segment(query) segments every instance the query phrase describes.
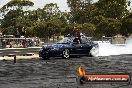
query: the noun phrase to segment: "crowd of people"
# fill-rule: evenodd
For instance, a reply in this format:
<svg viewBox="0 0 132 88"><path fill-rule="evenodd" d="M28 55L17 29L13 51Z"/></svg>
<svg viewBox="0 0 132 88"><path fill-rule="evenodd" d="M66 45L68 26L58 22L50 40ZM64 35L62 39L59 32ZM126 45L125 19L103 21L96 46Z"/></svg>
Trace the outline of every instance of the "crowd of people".
<svg viewBox="0 0 132 88"><path fill-rule="evenodd" d="M27 38L23 39L25 38L21 39L23 38L19 38L15 39L1 39L1 42L2 48L19 48L17 47L22 48L30 47L39 46L40 42L40 39L32 38L25 39Z"/></svg>
<svg viewBox="0 0 132 88"><path fill-rule="evenodd" d="M18 34L20 33L15 33L19 35L19 36L11 35L7 35L5 36L1 34L0 43L1 43L0 46L3 48L18 48L19 47L24 48L29 47L40 46L41 44L40 43L40 39L36 37L32 37L31 39L31 37L25 38L24 35L21 39L21 36ZM74 42L78 44L82 43L81 42L81 38L80 40L81 35L79 34L81 34L79 29L77 29L79 28L75 26L72 32L71 31L71 36L72 34L75 38L76 37L73 42Z"/></svg>

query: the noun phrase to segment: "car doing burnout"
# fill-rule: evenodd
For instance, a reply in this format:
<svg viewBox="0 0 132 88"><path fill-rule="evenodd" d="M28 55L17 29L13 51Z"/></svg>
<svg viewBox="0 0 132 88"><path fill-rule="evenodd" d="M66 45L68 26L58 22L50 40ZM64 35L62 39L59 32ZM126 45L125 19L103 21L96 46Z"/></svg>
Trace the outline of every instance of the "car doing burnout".
<svg viewBox="0 0 132 88"><path fill-rule="evenodd" d="M39 57L42 57L42 59L49 59L51 57L56 57L69 58L71 56L93 56L98 54L99 53L98 48L98 44L92 41L83 35L80 37L79 38L80 43L78 42L77 37L71 36L67 36L62 40L55 44L43 46L40 50L39 53Z"/></svg>

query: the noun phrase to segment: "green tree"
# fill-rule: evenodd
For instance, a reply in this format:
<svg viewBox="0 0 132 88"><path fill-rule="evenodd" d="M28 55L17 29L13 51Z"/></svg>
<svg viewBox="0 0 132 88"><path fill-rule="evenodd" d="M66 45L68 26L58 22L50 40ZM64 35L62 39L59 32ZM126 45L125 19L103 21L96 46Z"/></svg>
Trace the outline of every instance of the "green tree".
<svg viewBox="0 0 132 88"><path fill-rule="evenodd" d="M17 24L16 19L17 18L21 15L21 10L19 9L15 10L10 10L4 17L4 19L3 19L1 24L2 28L8 28L9 27L10 28L10 26L14 28L15 29L16 28L16 22ZM14 29L14 32L16 31ZM4 33L6 33L5 31ZM9 30L10 30L11 29L9 29Z"/></svg>
<svg viewBox="0 0 132 88"><path fill-rule="evenodd" d="M97 19L97 27L96 25L97 31L96 29L96 34L101 37L104 36L111 37L119 33L119 29L120 31L121 24L120 20L118 20L110 18L106 18L102 16L103 17L99 16L101 17L96 17Z"/></svg>
<svg viewBox="0 0 132 88"><path fill-rule="evenodd" d="M122 35L129 36L131 33L132 35L132 12L131 14L123 19L122 20L122 25L120 31L120 32Z"/></svg>
<svg viewBox="0 0 132 88"><path fill-rule="evenodd" d="M26 0L12 0L10 1L0 9L0 11L4 13L4 18L2 20L1 24L3 29L8 29L8 30L15 29L11 31L15 31L12 33L15 34L16 30L17 27L19 30L19 32L21 32L23 27L27 27L25 26L30 23L26 23L28 22L25 18L26 15L23 9L24 9L24 7L32 6L33 4L33 2ZM8 28L10 28L11 25L11 29ZM6 33L8 32L3 32ZM5 14L6 13L8 14Z"/></svg>
<svg viewBox="0 0 132 88"><path fill-rule="evenodd" d="M74 28L74 24L69 24L65 26L65 30L63 34L65 35L70 34L72 33Z"/></svg>
<svg viewBox="0 0 132 88"><path fill-rule="evenodd" d="M128 9L127 11L127 6L128 6L130 2L129 2L126 0L100 0L96 3L97 9L98 7L99 14L107 18L121 19L129 13Z"/></svg>
<svg viewBox="0 0 132 88"><path fill-rule="evenodd" d="M56 5L58 4L51 3L50 4L46 4L43 9L45 12L46 10L47 17L46 15L47 18L46 19L47 21L52 19L53 16L60 15L61 11L60 11L58 6Z"/></svg>
<svg viewBox="0 0 132 88"><path fill-rule="evenodd" d="M47 23L44 21L39 22L41 21L37 21L35 27L34 25L33 31L36 37L37 36L43 38L43 37L47 37L48 36L48 32L47 27L46 29Z"/></svg>
<svg viewBox="0 0 132 88"><path fill-rule="evenodd" d="M54 35L57 35L62 33L65 29L64 30L66 23L67 25L67 20L66 13L62 13L59 9L60 8L56 5L58 4L51 3L50 4L46 4L43 9L43 11L47 12L46 13L46 17L44 19L47 23L47 28L49 32L49 35L52 36L53 36L54 39Z"/></svg>
<svg viewBox="0 0 132 88"><path fill-rule="evenodd" d="M88 23L84 23L81 31L83 32L81 33L85 33L86 36L93 37L95 36L95 32L96 28L94 24Z"/></svg>
<svg viewBox="0 0 132 88"><path fill-rule="evenodd" d="M88 12L84 9L86 9L86 6L90 5L92 2L92 0L67 0L68 6L70 7L72 18L71 19L71 23L79 23L83 24L84 23L87 16L85 12Z"/></svg>
<svg viewBox="0 0 132 88"><path fill-rule="evenodd" d="M34 5L34 3L28 0L12 0L10 1L5 5L1 8L0 9L1 15L3 12L3 17L6 13L7 12L11 10L21 9L21 10L25 8L25 7L29 7Z"/></svg>

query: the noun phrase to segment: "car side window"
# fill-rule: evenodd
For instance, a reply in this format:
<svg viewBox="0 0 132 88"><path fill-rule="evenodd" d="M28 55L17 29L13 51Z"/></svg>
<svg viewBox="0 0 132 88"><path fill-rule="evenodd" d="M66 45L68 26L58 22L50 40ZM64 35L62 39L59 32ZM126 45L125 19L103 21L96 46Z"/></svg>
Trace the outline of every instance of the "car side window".
<svg viewBox="0 0 132 88"><path fill-rule="evenodd" d="M82 44L86 44L91 42L91 40L87 38L82 38L81 41Z"/></svg>
<svg viewBox="0 0 132 88"><path fill-rule="evenodd" d="M83 39L81 40L82 44L84 44L88 43L88 40L87 39Z"/></svg>

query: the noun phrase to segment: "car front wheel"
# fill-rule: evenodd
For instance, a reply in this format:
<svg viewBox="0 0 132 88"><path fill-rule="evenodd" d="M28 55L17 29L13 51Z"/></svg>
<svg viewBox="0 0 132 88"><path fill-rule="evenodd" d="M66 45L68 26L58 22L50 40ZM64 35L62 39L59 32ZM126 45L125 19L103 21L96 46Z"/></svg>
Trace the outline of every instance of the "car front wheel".
<svg viewBox="0 0 132 88"><path fill-rule="evenodd" d="M66 50L63 50L62 57L66 59L70 57L70 53L68 49L64 49Z"/></svg>

